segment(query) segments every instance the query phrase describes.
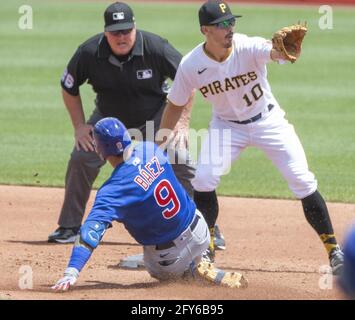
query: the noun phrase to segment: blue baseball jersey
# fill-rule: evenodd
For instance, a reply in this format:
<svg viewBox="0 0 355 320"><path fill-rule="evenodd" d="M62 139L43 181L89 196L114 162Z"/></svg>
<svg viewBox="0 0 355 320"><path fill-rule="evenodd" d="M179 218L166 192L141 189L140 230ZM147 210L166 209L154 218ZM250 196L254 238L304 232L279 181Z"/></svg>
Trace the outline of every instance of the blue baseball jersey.
<svg viewBox="0 0 355 320"><path fill-rule="evenodd" d="M114 221L121 222L136 241L143 245L154 245L164 243L176 239L190 224L194 216L196 206L177 179L169 162L167 156L158 146L151 142L140 142L134 149L130 158L116 167L111 176L102 186L97 193L94 205L86 221L94 221L110 223Z"/></svg>

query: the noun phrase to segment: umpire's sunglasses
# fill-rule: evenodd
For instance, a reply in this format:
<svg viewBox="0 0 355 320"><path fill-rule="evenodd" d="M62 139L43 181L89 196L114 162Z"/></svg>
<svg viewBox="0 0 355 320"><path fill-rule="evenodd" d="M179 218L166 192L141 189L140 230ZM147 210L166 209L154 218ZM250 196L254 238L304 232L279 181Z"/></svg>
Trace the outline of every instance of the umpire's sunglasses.
<svg viewBox="0 0 355 320"><path fill-rule="evenodd" d="M132 29L128 29L113 31L109 31L109 33L113 36L117 36L121 34L124 35L126 35L132 32L133 29L131 28Z"/></svg>
<svg viewBox="0 0 355 320"><path fill-rule="evenodd" d="M234 18L232 18L228 20L225 20L221 22L214 24L213 25L220 29L226 29L230 27L234 27L236 22L236 19Z"/></svg>

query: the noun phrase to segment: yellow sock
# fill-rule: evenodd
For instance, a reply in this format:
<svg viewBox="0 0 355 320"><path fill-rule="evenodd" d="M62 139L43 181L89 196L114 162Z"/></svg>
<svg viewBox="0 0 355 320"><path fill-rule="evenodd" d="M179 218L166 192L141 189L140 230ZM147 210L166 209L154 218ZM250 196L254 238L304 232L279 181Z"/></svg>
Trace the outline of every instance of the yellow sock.
<svg viewBox="0 0 355 320"><path fill-rule="evenodd" d="M214 227L210 228L209 227L210 235L210 243L209 247L212 252L214 252L214 248L215 250L214 245Z"/></svg>
<svg viewBox="0 0 355 320"><path fill-rule="evenodd" d="M333 249L337 247L338 245L334 234L321 234L320 237L325 247L328 254L329 255Z"/></svg>

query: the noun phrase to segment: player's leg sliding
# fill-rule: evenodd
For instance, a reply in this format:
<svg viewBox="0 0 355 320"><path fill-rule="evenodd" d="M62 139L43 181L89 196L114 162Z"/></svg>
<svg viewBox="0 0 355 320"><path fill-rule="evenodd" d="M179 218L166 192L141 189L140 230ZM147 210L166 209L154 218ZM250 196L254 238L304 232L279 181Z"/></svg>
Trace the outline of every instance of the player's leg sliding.
<svg viewBox="0 0 355 320"><path fill-rule="evenodd" d="M317 233L322 241L325 247L330 260L330 264L332 268L333 274L339 275L342 269L344 260L343 253L340 248L335 237L330 217L328 211L327 206L323 198L319 192L315 191L314 193L301 200L306 219L313 228Z"/></svg>
<svg viewBox="0 0 355 320"><path fill-rule="evenodd" d="M207 223L210 233L211 239L209 247L204 256L204 258L213 262L215 257L214 236L214 227L218 216L219 208L217 196L215 190L210 192L201 192L194 190L194 200L197 208L203 215Z"/></svg>

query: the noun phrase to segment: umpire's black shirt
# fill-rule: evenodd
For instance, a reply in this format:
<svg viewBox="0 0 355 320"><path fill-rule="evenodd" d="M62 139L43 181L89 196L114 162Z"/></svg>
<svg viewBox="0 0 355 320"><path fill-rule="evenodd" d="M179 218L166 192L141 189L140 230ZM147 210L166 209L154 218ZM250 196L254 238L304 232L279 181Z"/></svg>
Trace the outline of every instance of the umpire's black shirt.
<svg viewBox="0 0 355 320"><path fill-rule="evenodd" d="M97 35L89 39L79 47L69 63L61 81L62 88L71 95L75 96L79 95L79 86L86 82L92 85L93 89L97 94L96 103L99 110L105 117L110 116L119 118L128 128L135 128L144 125L147 120L152 120L154 116L165 104L167 95L165 82L166 78L174 79L179 64L182 58L181 54L169 44L167 40L148 32L137 30L136 41L131 53L126 62L121 63L113 53L103 33Z"/></svg>

